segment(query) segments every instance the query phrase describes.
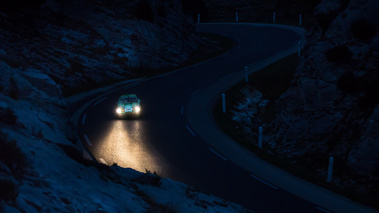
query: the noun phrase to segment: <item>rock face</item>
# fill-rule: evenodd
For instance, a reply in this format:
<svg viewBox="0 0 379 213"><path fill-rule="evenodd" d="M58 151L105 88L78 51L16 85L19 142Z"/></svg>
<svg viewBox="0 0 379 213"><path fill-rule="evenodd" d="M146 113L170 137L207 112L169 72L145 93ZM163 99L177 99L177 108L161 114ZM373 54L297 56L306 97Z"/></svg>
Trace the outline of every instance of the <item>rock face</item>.
<svg viewBox="0 0 379 213"><path fill-rule="evenodd" d="M249 87L242 89L243 101L239 102L238 105L234 106L234 110L230 110L233 116L232 119L243 126L243 132L252 137L257 137L253 130L260 128L259 124L263 123L258 115L263 112L270 101L266 99L263 99L263 94L259 90Z"/></svg>
<svg viewBox="0 0 379 213"><path fill-rule="evenodd" d="M24 12L0 13L0 179L0 212L238 212L248 212L240 206L211 196L199 193L186 185L148 173L144 174L131 169L114 166L110 167L85 159L80 151L81 146L68 121L67 104L62 95L62 86L75 86L92 81L96 82L139 74L137 67L158 68L174 65L186 59L190 53L197 45L197 39L186 16L180 12L180 1L167 1L58 1L61 5L49 0L41 8L29 9L21 8ZM25 1L15 1L16 8ZM0 12L5 4L0 3Z"/></svg>
<svg viewBox="0 0 379 213"><path fill-rule="evenodd" d="M298 68L291 87L280 98L276 103L278 110L276 118L269 126L273 129L267 139L274 150L283 155L303 160L316 169L325 170L329 156L334 156L337 179L343 185L348 185L352 180L357 183L358 190L371 191L379 187L379 130L378 113L379 69L378 44L379 36L377 32L379 24L379 17L377 12L379 8L379 2L375 0L351 0L349 4L343 6L342 1L322 1L315 10L316 24L308 33L308 43L304 50L303 60ZM326 175L321 171L319 175Z"/></svg>
<svg viewBox="0 0 379 213"><path fill-rule="evenodd" d="M107 80L111 80L136 76L146 73L150 69L157 69L175 66L187 59L189 55L197 48L199 40L195 33L193 23L188 17L182 13L180 0L166 1L153 0L115 1L111 3L107 1L86 1L82 0L70 1L60 1L47 0L45 4L19 13L1 13L0 18L1 27L0 32L0 49L5 50L5 55L2 59L16 67L31 67L44 72L60 85L66 87L73 87L89 83L95 84Z"/></svg>

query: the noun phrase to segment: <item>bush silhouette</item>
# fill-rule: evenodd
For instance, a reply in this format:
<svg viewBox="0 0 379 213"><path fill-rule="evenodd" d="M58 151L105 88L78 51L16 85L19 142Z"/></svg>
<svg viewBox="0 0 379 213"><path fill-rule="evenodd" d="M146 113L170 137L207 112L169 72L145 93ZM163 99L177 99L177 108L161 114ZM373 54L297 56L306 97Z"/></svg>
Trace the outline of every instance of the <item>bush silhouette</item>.
<svg viewBox="0 0 379 213"><path fill-rule="evenodd" d="M379 79L377 76L376 78L372 78L368 79L363 82L362 81L363 88L363 92L364 96L361 98L360 103L363 107L375 107L379 102L379 96L377 95L377 91L379 91Z"/></svg>
<svg viewBox="0 0 379 213"><path fill-rule="evenodd" d="M326 51L326 57L328 61L338 63L345 63L349 62L352 58L352 54L348 47L345 45L338 45Z"/></svg>
<svg viewBox="0 0 379 213"><path fill-rule="evenodd" d="M352 71L348 71L341 76L338 80L337 85L341 90L347 93L354 94L361 94L359 101L360 106L364 108L370 108L374 107L378 104L379 100L379 96L377 95L377 91L379 91L379 79L376 74L367 74L364 76L356 77Z"/></svg>
<svg viewBox="0 0 379 213"><path fill-rule="evenodd" d="M13 175L16 179L20 179L25 174L27 165L27 161L25 156L20 149L15 141L11 140L8 140L7 136L2 132L0 132L0 164L2 164L9 168Z"/></svg>
<svg viewBox="0 0 379 213"><path fill-rule="evenodd" d="M30 7L34 7L39 6L44 3L45 3L46 0L3 0L1 1L0 2L0 11L7 13L12 13L20 11L25 8Z"/></svg>
<svg viewBox="0 0 379 213"><path fill-rule="evenodd" d="M183 12L187 14L190 14L193 18L193 19L197 21L197 15L200 14L201 14L201 18L203 21L208 19L207 18L208 12L208 8L206 7L205 2L204 0L182 0Z"/></svg>
<svg viewBox="0 0 379 213"><path fill-rule="evenodd" d="M8 93L9 97L10 97L15 100L18 100L20 93L17 82L16 81L14 77L12 77L9 79L10 87Z"/></svg>
<svg viewBox="0 0 379 213"><path fill-rule="evenodd" d="M368 40L372 38L376 34L376 30L375 26L371 24L366 20L362 18L352 23L351 27L351 31L355 38L357 38L363 40Z"/></svg>
<svg viewBox="0 0 379 213"><path fill-rule="evenodd" d="M353 72L350 71L345 73L338 79L337 85L341 90L347 93L352 93L356 91L356 86L357 80L354 75Z"/></svg>
<svg viewBox="0 0 379 213"><path fill-rule="evenodd" d="M348 5L350 2L350 0L339 0L340 6L340 10L342 10L346 9Z"/></svg>
<svg viewBox="0 0 379 213"><path fill-rule="evenodd" d="M0 176L0 200L8 200L15 201L18 196L19 192L19 188L16 184L11 178L7 177Z"/></svg>
<svg viewBox="0 0 379 213"><path fill-rule="evenodd" d="M323 13L316 15L316 22L321 29L323 34L327 31L332 21L337 17L338 13L338 11L332 11L329 13Z"/></svg>
<svg viewBox="0 0 379 213"><path fill-rule="evenodd" d="M158 15L163 18L166 18L166 12L167 14L166 9L166 8L164 4L159 4L156 9Z"/></svg>
<svg viewBox="0 0 379 213"><path fill-rule="evenodd" d="M14 112L11 108L7 107L8 108L0 108L0 120L3 124L4 123L8 125L11 125L16 124L17 120L17 116L13 114L15 113Z"/></svg>
<svg viewBox="0 0 379 213"><path fill-rule="evenodd" d="M139 19L144 20L149 22L153 22L154 20L154 14L151 6L147 0L141 0L137 3L136 8L136 17Z"/></svg>

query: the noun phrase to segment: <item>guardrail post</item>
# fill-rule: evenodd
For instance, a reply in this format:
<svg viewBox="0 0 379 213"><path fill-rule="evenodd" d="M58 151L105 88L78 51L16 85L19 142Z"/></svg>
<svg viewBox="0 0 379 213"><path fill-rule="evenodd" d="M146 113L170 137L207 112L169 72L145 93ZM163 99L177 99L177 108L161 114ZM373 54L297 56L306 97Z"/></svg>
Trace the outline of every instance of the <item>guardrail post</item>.
<svg viewBox="0 0 379 213"><path fill-rule="evenodd" d="M330 183L332 182L333 170L334 159L332 155L329 159L328 173L327 176L327 182Z"/></svg>
<svg viewBox="0 0 379 213"><path fill-rule="evenodd" d="M225 95L223 92L222 97L222 105L223 113L227 112L226 111L226 106Z"/></svg>
<svg viewBox="0 0 379 213"><path fill-rule="evenodd" d="M276 13L274 11L273 14L273 23L275 24Z"/></svg>
<svg viewBox="0 0 379 213"><path fill-rule="evenodd" d="M299 18L299 24L301 27L302 23L302 15L300 13Z"/></svg>
<svg viewBox="0 0 379 213"><path fill-rule="evenodd" d="M248 82L248 66L245 66L245 80L247 84Z"/></svg>
<svg viewBox="0 0 379 213"><path fill-rule="evenodd" d="M263 141L262 137L263 129L262 127L259 127L259 132L258 145L261 150L262 148L262 139Z"/></svg>
<svg viewBox="0 0 379 213"><path fill-rule="evenodd" d="M238 12L236 12L236 21L238 24Z"/></svg>
<svg viewBox="0 0 379 213"><path fill-rule="evenodd" d="M197 22L199 25L200 21L200 14L198 14L198 20Z"/></svg>

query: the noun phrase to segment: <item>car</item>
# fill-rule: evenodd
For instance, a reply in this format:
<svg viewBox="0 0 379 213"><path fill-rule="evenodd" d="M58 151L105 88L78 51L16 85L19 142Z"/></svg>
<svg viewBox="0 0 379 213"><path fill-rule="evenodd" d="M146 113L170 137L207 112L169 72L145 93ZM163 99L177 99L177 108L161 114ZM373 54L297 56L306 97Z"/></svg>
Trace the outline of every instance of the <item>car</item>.
<svg viewBox="0 0 379 213"><path fill-rule="evenodd" d="M117 103L116 114L118 118L133 117L139 117L141 113L140 99L135 95L137 94L126 94L120 96Z"/></svg>

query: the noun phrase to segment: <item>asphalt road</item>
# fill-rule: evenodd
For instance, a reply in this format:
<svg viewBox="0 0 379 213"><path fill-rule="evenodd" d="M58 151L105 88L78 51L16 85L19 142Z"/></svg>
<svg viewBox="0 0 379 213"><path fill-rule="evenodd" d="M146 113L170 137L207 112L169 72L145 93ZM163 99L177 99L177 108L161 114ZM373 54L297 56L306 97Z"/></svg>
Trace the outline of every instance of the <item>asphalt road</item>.
<svg viewBox="0 0 379 213"><path fill-rule="evenodd" d="M182 182L202 191L239 204L256 212L324 212L316 205L295 196L255 176L229 161L217 152L208 144L198 137L188 124L184 114L186 105L191 98L198 92L231 73L242 69L245 65L265 58L288 48L295 44L299 38L295 33L276 28L226 24L198 25L198 30L223 34L238 40L239 46L224 55L201 64L132 84L117 91L98 98L84 110L80 117L78 125L79 134L84 144L98 161L108 165L116 163L120 166L132 168L142 172L148 171L155 172L161 176ZM127 93L136 93L141 100L142 116L138 119L130 119L120 120L115 117L116 102L119 96Z"/></svg>

